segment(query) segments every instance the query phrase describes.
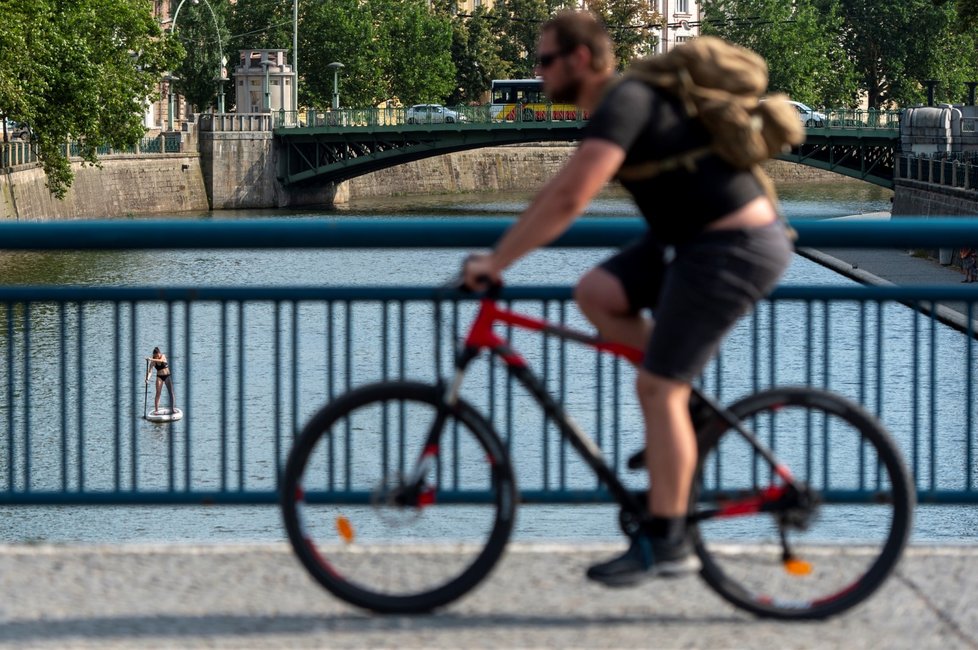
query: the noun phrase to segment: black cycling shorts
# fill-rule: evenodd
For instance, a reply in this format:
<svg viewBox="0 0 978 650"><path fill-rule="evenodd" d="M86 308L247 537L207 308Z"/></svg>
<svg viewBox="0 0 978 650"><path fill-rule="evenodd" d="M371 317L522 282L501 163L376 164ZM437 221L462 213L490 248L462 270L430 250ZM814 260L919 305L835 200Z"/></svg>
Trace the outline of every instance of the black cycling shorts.
<svg viewBox="0 0 978 650"><path fill-rule="evenodd" d="M619 278L633 313L650 308L655 322L642 365L653 374L690 383L700 375L725 335L739 318L751 310L756 303L771 291L790 262L793 249L783 225L777 221L769 226L754 229L704 231L689 242L672 247L671 251L647 234L599 266Z"/></svg>

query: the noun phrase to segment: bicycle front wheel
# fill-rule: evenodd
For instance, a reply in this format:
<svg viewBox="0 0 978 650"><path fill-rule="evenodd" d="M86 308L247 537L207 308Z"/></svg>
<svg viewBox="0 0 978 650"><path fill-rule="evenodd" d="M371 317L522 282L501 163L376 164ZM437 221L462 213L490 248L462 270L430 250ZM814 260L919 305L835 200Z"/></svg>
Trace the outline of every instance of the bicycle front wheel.
<svg viewBox="0 0 978 650"><path fill-rule="evenodd" d="M319 411L304 429L289 456L282 484L283 517L291 544L308 572L331 593L354 605L382 613L414 613L428 611L457 599L485 578L500 557L513 527L517 493L509 458L489 423L463 400L452 407L443 404L443 389L432 385L401 381L368 385L345 394Z"/></svg>
<svg viewBox="0 0 978 650"><path fill-rule="evenodd" d="M774 468L757 454L744 437L714 420L703 429L707 438L701 455L695 512L705 517L692 530L703 566L702 577L725 599L758 615L786 619L822 619L847 610L870 596L895 568L909 536L914 500L913 486L896 447L881 424L863 408L833 393L805 387L773 389L748 397L729 408L772 451L781 465L804 486L801 494L788 493Z"/></svg>

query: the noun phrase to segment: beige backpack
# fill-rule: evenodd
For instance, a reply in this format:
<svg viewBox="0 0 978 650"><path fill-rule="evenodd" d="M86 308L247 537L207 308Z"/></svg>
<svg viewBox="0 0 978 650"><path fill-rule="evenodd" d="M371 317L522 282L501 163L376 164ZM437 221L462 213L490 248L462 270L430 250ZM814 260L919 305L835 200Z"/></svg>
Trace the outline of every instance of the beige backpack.
<svg viewBox="0 0 978 650"><path fill-rule="evenodd" d="M622 74L622 79L635 78L680 97L688 117L698 117L712 135L712 144L665 159L621 167L617 178L624 180L638 180L683 167L694 170L697 158L713 152L739 170L751 170L777 207L777 200L773 185L759 163L804 142L805 134L796 110L782 93L761 99L767 90L768 72L765 60L752 51L712 36L702 36L678 46L667 53L637 60Z"/></svg>

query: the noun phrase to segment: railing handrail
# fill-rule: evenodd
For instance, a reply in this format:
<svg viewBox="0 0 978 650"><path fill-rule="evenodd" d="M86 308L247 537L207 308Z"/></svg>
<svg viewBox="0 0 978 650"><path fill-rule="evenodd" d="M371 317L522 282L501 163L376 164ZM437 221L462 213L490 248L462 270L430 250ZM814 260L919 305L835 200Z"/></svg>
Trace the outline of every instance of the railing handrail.
<svg viewBox="0 0 978 650"><path fill-rule="evenodd" d="M0 223L0 250L100 250L346 248L463 248L483 246L494 241L514 222L511 218L468 218L451 222L443 220L402 218L367 222L342 220L287 222L270 219L242 221L89 221ZM796 221L790 223L798 234L797 247L884 248L943 247L949 242L978 247L978 218L921 218L902 217L890 220ZM580 219L552 245L556 247L587 248L617 247L645 232L644 222L638 218L589 218Z"/></svg>

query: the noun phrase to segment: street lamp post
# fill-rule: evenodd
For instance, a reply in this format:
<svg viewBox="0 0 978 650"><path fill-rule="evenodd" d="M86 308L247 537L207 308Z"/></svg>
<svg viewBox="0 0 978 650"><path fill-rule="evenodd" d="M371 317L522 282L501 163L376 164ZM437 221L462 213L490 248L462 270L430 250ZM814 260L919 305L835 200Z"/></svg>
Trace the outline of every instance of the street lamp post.
<svg viewBox="0 0 978 650"><path fill-rule="evenodd" d="M297 37L298 23L298 0L293 0L293 63L292 67L293 77L292 89L293 101L292 108L296 113L296 123L298 123L298 70L297 57L298 41Z"/></svg>
<svg viewBox="0 0 978 650"><path fill-rule="evenodd" d="M339 108L338 76L339 70L345 67L341 62L332 62L325 67L329 70L333 70L334 75L332 106L334 110Z"/></svg>
<svg viewBox="0 0 978 650"><path fill-rule="evenodd" d="M226 73L227 57L222 57L220 64L219 76L214 80L217 84L217 112L222 115L225 111L224 90L223 91L224 83L228 80Z"/></svg>

